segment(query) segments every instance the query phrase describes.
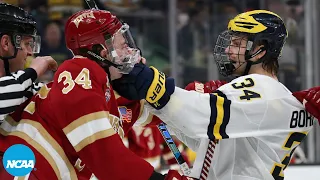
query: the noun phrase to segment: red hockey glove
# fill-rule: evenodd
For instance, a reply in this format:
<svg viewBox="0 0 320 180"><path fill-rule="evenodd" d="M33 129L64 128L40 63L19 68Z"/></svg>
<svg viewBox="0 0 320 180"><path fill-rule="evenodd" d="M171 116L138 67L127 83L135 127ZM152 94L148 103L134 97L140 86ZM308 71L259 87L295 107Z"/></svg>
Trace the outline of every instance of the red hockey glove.
<svg viewBox="0 0 320 180"><path fill-rule="evenodd" d="M169 170L168 174L166 175L165 180L196 180L193 178L182 175L180 175L178 171L174 170Z"/></svg>
<svg viewBox="0 0 320 180"><path fill-rule="evenodd" d="M205 84L205 89L207 92L208 90L210 94L211 93L215 91L220 87L227 83L226 81L215 80L215 81L212 80L206 83Z"/></svg>
<svg viewBox="0 0 320 180"><path fill-rule="evenodd" d="M306 111L313 115L315 117L319 120L320 118L320 86L306 90L292 93L294 94L292 95L295 96L305 107Z"/></svg>
<svg viewBox="0 0 320 180"><path fill-rule="evenodd" d="M193 90L194 91L205 93L211 93L215 91L217 89L223 85L227 83L228 82L217 80L213 81L213 80L204 84L200 82L196 81L193 82L188 84L185 88L186 90L191 91Z"/></svg>

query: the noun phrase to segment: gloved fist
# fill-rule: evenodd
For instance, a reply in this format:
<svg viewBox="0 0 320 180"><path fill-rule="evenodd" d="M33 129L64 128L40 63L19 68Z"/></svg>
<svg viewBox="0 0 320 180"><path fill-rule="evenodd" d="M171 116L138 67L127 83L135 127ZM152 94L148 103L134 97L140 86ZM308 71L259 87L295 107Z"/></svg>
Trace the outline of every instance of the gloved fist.
<svg viewBox="0 0 320 180"><path fill-rule="evenodd" d="M207 92L212 93L217 90L217 89L225 84L227 84L227 82L225 81L216 80L212 80L206 83L205 84L205 91L209 91Z"/></svg>
<svg viewBox="0 0 320 180"><path fill-rule="evenodd" d="M142 63L137 63L134 67L130 73L124 75L120 78L112 81L112 86L115 91L121 96L129 100L139 100L144 99L152 106L157 109L160 109L166 105L169 100L171 95L174 91L175 86L173 78L166 78L164 74L153 67L148 67Z"/></svg>
<svg viewBox="0 0 320 180"><path fill-rule="evenodd" d="M169 170L168 174L166 175L165 180L196 180L193 178L182 175L180 175L178 171L174 170Z"/></svg>
<svg viewBox="0 0 320 180"><path fill-rule="evenodd" d="M319 120L320 120L320 86L312 88L311 89L297 92L294 92L293 95L294 96L304 105L307 112L308 112Z"/></svg>
<svg viewBox="0 0 320 180"><path fill-rule="evenodd" d="M213 92L223 85L227 83L228 82L217 80L213 81L213 80L204 84L200 82L196 81L193 82L188 84L185 88L186 90L191 91L195 91L203 93L211 93Z"/></svg>

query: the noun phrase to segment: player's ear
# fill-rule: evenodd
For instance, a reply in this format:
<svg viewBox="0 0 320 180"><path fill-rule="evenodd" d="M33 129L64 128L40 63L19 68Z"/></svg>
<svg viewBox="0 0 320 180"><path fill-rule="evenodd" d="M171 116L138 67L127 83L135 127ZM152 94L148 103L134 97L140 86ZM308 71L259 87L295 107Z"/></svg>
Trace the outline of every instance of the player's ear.
<svg viewBox="0 0 320 180"><path fill-rule="evenodd" d="M11 43L10 38L11 37L7 35L3 35L1 38L0 42L1 44L1 46L5 51L9 51L9 47Z"/></svg>
<svg viewBox="0 0 320 180"><path fill-rule="evenodd" d="M259 53L250 60L255 61L256 61L262 58L266 53L266 51L264 47L266 45L260 45L256 46L252 52L254 52L251 54ZM262 52L257 52L260 51Z"/></svg>
<svg viewBox="0 0 320 180"><path fill-rule="evenodd" d="M108 49L102 49L100 52L100 56L110 61L112 61L112 57L111 59Z"/></svg>
<svg viewBox="0 0 320 180"><path fill-rule="evenodd" d="M102 49L100 52L100 56L105 58L107 55L107 50L106 49Z"/></svg>

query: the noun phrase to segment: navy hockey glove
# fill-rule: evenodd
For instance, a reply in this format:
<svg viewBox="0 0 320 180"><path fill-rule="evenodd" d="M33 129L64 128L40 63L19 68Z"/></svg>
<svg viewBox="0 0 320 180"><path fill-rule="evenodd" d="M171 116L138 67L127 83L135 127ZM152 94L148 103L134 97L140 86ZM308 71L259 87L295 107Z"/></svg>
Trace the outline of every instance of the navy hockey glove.
<svg viewBox="0 0 320 180"><path fill-rule="evenodd" d="M165 77L165 74L159 71L153 67L148 68L145 64L139 63L134 66L132 71L128 74L123 75L120 79L113 80L112 85L113 89L121 96L127 99L132 100L137 100L144 99L152 106L157 109L160 109L166 105L170 98L170 96L174 91L175 86L174 79Z"/></svg>

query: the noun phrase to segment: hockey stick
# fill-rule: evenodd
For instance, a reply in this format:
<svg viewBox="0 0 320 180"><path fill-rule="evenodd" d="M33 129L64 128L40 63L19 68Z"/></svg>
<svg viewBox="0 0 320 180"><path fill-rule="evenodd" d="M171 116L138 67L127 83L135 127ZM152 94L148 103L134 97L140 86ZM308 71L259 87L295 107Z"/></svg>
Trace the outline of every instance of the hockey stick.
<svg viewBox="0 0 320 180"><path fill-rule="evenodd" d="M87 4L90 9L97 9L98 10L99 9L94 0L85 0Z"/></svg>
<svg viewBox="0 0 320 180"><path fill-rule="evenodd" d="M188 165L184 159L182 155L174 142L168 130L167 129L166 125L163 123L162 123L158 125L158 128L164 139L166 143L169 147L182 171L184 175L188 175L192 172L191 171Z"/></svg>

